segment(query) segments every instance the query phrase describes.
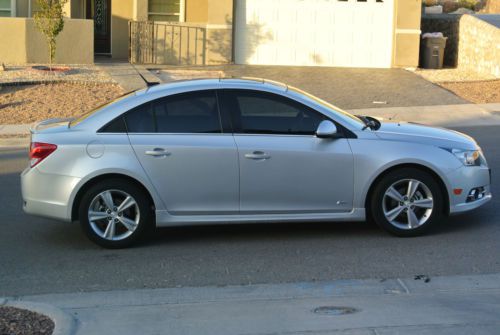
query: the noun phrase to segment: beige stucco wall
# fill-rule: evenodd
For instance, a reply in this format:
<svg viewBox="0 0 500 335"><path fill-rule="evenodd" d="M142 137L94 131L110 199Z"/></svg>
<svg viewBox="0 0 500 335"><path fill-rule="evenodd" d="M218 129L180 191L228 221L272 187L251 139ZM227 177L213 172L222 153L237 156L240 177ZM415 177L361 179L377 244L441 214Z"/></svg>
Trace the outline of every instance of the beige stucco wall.
<svg viewBox="0 0 500 335"><path fill-rule="evenodd" d="M208 22L208 0L185 0L185 22L191 22L204 23Z"/></svg>
<svg viewBox="0 0 500 335"><path fill-rule="evenodd" d="M134 19L134 0L111 0L111 52L113 58L124 59L128 59L128 50L129 40L128 21Z"/></svg>
<svg viewBox="0 0 500 335"><path fill-rule="evenodd" d="M393 67L418 67L419 59L420 35L421 9L421 0L395 0L395 22L393 44Z"/></svg>
<svg viewBox="0 0 500 335"><path fill-rule="evenodd" d="M26 19L16 18L0 18L0 62L11 63L17 64L18 63L27 63L26 46Z"/></svg>
<svg viewBox="0 0 500 335"><path fill-rule="evenodd" d="M233 6L233 0L208 0L208 14L207 23L212 24L232 24Z"/></svg>
<svg viewBox="0 0 500 335"><path fill-rule="evenodd" d="M144 21L148 19L148 0L134 0L133 4L134 8L133 20L140 21Z"/></svg>
<svg viewBox="0 0 500 335"><path fill-rule="evenodd" d="M0 61L9 64L38 63L48 63L49 59L47 46L43 35L36 30L33 19L25 18L0 18ZM64 29L57 38L56 63L67 64L88 64L93 63L93 22L89 20L71 19L66 19Z"/></svg>

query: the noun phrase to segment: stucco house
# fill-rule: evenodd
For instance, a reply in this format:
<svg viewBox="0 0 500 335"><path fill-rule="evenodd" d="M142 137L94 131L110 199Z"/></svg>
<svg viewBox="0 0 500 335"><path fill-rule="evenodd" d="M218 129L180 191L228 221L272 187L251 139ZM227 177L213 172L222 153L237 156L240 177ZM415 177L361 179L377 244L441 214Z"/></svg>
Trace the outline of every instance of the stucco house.
<svg viewBox="0 0 500 335"><path fill-rule="evenodd" d="M417 66L420 38L421 0L79 0L70 0L64 9L67 17L65 28L58 39L57 61L61 63L92 63L96 53L119 59L128 59L133 52L142 54L146 46L141 42L145 37L153 39L147 48L153 50L163 43L163 53L168 52L176 58L177 52L172 49L175 41L179 48L192 47L190 52L203 53L203 64L235 63L241 64L293 65L364 67L388 68ZM34 28L32 16L36 9L36 0L0 0L0 62L11 63L34 63L47 61L43 38ZM193 42L182 42L180 26L197 28L186 33ZM151 62L161 63L169 62L168 57L154 57ZM135 26L133 22L156 21L148 26ZM140 30L131 32L131 25ZM145 60L133 58L139 62Z"/></svg>

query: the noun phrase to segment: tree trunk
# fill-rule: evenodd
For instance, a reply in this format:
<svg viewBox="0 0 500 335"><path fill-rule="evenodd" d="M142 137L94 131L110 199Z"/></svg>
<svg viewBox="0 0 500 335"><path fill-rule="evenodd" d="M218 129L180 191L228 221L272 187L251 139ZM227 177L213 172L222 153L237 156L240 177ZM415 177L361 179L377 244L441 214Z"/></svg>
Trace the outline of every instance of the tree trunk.
<svg viewBox="0 0 500 335"><path fill-rule="evenodd" d="M48 44L49 48L49 66L50 74L52 74L52 67L53 53L53 49L52 42L50 39Z"/></svg>

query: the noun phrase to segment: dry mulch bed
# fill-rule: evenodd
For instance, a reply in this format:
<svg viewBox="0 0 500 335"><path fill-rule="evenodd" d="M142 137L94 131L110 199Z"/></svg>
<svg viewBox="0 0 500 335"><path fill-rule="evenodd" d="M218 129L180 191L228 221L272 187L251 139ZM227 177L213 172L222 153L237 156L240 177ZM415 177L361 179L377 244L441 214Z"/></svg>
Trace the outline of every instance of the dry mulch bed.
<svg viewBox="0 0 500 335"><path fill-rule="evenodd" d="M477 104L486 103L500 103L500 80L493 80L491 81L485 81L463 82L450 82L438 83L438 84L451 91L457 95L465 99Z"/></svg>
<svg viewBox="0 0 500 335"><path fill-rule="evenodd" d="M0 307L0 334L4 335L48 335L53 333L54 327L54 323L51 319L44 315L26 310L12 307L2 306L4 307Z"/></svg>
<svg viewBox="0 0 500 335"><path fill-rule="evenodd" d="M25 86L6 86L0 87L0 124L27 124L50 118L64 118L78 116L90 110L123 94L123 90L118 85L112 84L86 84L64 83L55 83L53 84L27 85Z"/></svg>

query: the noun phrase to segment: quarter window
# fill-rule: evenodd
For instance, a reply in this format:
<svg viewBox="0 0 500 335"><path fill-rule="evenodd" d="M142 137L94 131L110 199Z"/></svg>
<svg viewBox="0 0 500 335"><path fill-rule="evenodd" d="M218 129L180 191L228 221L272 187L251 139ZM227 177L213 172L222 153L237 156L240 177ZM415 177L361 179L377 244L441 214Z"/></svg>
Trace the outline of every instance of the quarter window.
<svg viewBox="0 0 500 335"><path fill-rule="evenodd" d="M224 94L223 106L233 114L233 123L235 126L235 132L255 134L281 134L314 135L320 122L326 118L325 116L300 103L285 97L271 93L246 90L226 90Z"/></svg>

